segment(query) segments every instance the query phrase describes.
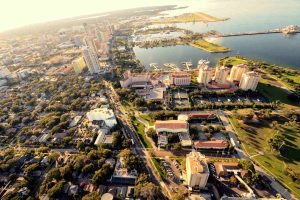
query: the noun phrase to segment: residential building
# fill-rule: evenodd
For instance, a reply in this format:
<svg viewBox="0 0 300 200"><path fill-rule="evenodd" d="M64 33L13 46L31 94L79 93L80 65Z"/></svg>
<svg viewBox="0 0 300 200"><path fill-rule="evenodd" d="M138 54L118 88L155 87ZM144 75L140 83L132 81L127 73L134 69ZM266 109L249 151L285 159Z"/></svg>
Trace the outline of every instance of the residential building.
<svg viewBox="0 0 300 200"><path fill-rule="evenodd" d="M217 67L216 67L214 79L216 83L217 82L219 84L225 84L227 83L227 79L230 72L230 69L228 67L222 66L221 67L219 66Z"/></svg>
<svg viewBox="0 0 300 200"><path fill-rule="evenodd" d="M198 83L206 85L209 85L207 84L211 81L212 75L212 70L208 65L206 62L200 62L200 60L198 66L199 70L199 74L197 79Z"/></svg>
<svg viewBox="0 0 300 200"><path fill-rule="evenodd" d="M260 75L256 72L252 71L250 72L244 73L242 76L241 80L239 84L239 88L243 90L251 90L255 91L257 86L260 79Z"/></svg>
<svg viewBox="0 0 300 200"><path fill-rule="evenodd" d="M236 174L236 175L239 174L243 177L248 174L248 170L245 170L241 168L238 162L215 162L214 165L216 169L216 173L218 177L228 177L228 176Z"/></svg>
<svg viewBox="0 0 300 200"><path fill-rule="evenodd" d="M115 116L113 110L110 109L102 106L101 108L94 109L87 113L87 117L89 121L95 124L96 124L100 121L104 121L106 126L110 128L115 127L113 126L117 125L117 121Z"/></svg>
<svg viewBox="0 0 300 200"><path fill-rule="evenodd" d="M135 185L137 178L138 174L136 170L134 170L128 171L124 164L124 157L123 159L122 157L118 159L116 163L114 172L111 178L111 181L112 183L125 184Z"/></svg>
<svg viewBox="0 0 300 200"><path fill-rule="evenodd" d="M240 81L242 77L242 75L248 71L248 66L244 64L239 64L241 65L236 65L232 67L230 72L229 81L233 82L234 81Z"/></svg>
<svg viewBox="0 0 300 200"><path fill-rule="evenodd" d="M170 84L176 85L179 86L190 85L191 81L191 74L186 72L175 72L170 74Z"/></svg>
<svg viewBox="0 0 300 200"><path fill-rule="evenodd" d="M85 45L82 49L84 59L87 66L89 70L89 72L92 74L101 72L100 71L100 67L96 56L90 48L91 47L86 46Z"/></svg>
<svg viewBox="0 0 300 200"><path fill-rule="evenodd" d="M189 190L194 191L198 191L203 188L205 188L209 175L209 171L207 163L205 156L198 152L193 151L186 155L186 166L187 182Z"/></svg>
<svg viewBox="0 0 300 200"><path fill-rule="evenodd" d="M84 39L84 44L90 48L93 53L96 57L97 58L99 57L97 57L98 55L98 51L95 43L93 37L89 36L86 36Z"/></svg>
<svg viewBox="0 0 300 200"><path fill-rule="evenodd" d="M77 59L72 62L72 67L76 74L80 74L86 67L86 65L85 61L83 57L81 57Z"/></svg>

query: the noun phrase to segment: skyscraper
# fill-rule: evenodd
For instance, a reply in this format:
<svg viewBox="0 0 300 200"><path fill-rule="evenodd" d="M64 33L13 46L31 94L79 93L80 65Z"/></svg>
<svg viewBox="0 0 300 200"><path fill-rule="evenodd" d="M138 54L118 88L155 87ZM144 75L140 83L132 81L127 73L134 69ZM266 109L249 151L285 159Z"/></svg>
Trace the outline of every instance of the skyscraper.
<svg viewBox="0 0 300 200"><path fill-rule="evenodd" d="M233 82L234 81L240 81L242 77L242 75L248 71L248 66L244 64L239 64L241 65L236 65L231 68L231 70L229 80Z"/></svg>
<svg viewBox="0 0 300 200"><path fill-rule="evenodd" d="M239 88L243 90L254 90L252 91L256 90L256 88L260 79L260 75L256 72L252 71L248 72L247 72L243 74L241 79L240 81Z"/></svg>
<svg viewBox="0 0 300 200"><path fill-rule="evenodd" d="M83 48L82 46L82 50L85 62L87 64L89 71L91 74L100 72L100 68L97 58L94 54L92 50L88 46L84 46Z"/></svg>
<svg viewBox="0 0 300 200"><path fill-rule="evenodd" d="M99 42L102 42L103 40L103 34L98 27L96 28L95 29L96 36Z"/></svg>
<svg viewBox="0 0 300 200"><path fill-rule="evenodd" d="M212 70L208 65L209 62L208 62L201 60L198 62L199 74L197 79L198 83L206 85L211 81L212 74Z"/></svg>
<svg viewBox="0 0 300 200"><path fill-rule="evenodd" d="M227 79L230 72L230 69L224 66L220 66L216 67L216 69L214 79L217 83L222 84L223 84L227 83Z"/></svg>
<svg viewBox="0 0 300 200"><path fill-rule="evenodd" d="M93 53L97 58L98 52L98 51L94 42L94 41L93 37L89 36L86 36L84 39L84 41L85 45L89 47L93 52Z"/></svg>
<svg viewBox="0 0 300 200"><path fill-rule="evenodd" d="M83 70L85 67L86 69L86 64L84 59L85 58L81 57L77 59L72 62L72 67L76 74L80 74Z"/></svg>

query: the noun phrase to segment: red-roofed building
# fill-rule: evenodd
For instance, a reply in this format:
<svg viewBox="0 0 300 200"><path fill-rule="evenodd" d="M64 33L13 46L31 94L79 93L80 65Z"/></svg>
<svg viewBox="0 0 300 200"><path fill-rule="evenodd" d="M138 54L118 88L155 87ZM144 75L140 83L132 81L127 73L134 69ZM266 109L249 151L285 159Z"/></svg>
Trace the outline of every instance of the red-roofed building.
<svg viewBox="0 0 300 200"><path fill-rule="evenodd" d="M198 141L194 142L194 146L197 150L200 149L224 149L228 148L229 145L227 141L223 140L213 140L211 141Z"/></svg>
<svg viewBox="0 0 300 200"><path fill-rule="evenodd" d="M188 118L191 119L206 119L204 120L215 119L216 117L217 116L213 113L210 113L211 112L207 113L193 113L188 115Z"/></svg>
<svg viewBox="0 0 300 200"><path fill-rule="evenodd" d="M184 121L174 120L169 120L165 121L156 121L154 126L157 133L157 134L164 133L188 133L189 131L189 126L188 122Z"/></svg>

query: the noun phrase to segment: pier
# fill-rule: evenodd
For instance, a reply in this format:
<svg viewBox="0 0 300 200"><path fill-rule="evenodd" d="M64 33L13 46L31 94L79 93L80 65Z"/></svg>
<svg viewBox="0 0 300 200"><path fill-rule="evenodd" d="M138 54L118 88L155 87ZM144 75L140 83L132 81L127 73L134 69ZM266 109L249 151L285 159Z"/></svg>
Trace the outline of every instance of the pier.
<svg viewBox="0 0 300 200"><path fill-rule="evenodd" d="M214 35L217 37L230 37L239 36L254 35L269 34L282 33L286 35L300 33L300 27L293 25L289 25L291 26L283 27L285 28L274 29L266 31L247 32L232 33L224 34L219 34L221 33Z"/></svg>

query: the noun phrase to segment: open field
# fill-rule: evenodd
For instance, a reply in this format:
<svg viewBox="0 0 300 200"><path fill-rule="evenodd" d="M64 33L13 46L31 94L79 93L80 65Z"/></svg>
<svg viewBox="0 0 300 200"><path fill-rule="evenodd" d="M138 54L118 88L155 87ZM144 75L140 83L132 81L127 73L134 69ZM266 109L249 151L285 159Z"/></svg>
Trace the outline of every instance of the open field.
<svg viewBox="0 0 300 200"><path fill-rule="evenodd" d="M296 106L300 106L299 102L289 100L287 96L288 96L289 93L285 90L281 88L268 84L261 82L258 85L257 90L262 94L268 98L270 99L268 100L274 101L278 100L283 103L290 105Z"/></svg>
<svg viewBox="0 0 300 200"><path fill-rule="evenodd" d="M155 120L152 119L149 115L145 114L141 114L138 116L145 120L149 123L149 126L153 126L155 121Z"/></svg>
<svg viewBox="0 0 300 200"><path fill-rule="evenodd" d="M296 173L300 174L300 167L299 169L300 161L300 139L299 124L291 124L282 120L277 120L280 127L276 131L271 124L271 120L260 120L259 123L246 123L242 120L238 120L237 114L245 114L251 111L248 109L244 109L242 110L238 110L236 115L233 113L230 118L230 122L233 126L243 147L252 159L266 170L267 172L276 177L276 179L290 188L290 189L299 199L300 195L300 187L298 183L292 180L285 172L285 168L288 167L292 169ZM284 136L284 144L282 152L283 155L280 155L280 153L274 150L272 151L269 146L268 141L278 130Z"/></svg>
<svg viewBox="0 0 300 200"><path fill-rule="evenodd" d="M248 63L246 62L248 61L242 58L239 58L235 56L231 57L230 57L223 59L222 58L219 62L220 65L232 65L234 66L235 65Z"/></svg>
<svg viewBox="0 0 300 200"><path fill-rule="evenodd" d="M162 24L169 23L178 23L195 22L202 22L206 23L210 22L223 21L230 19L228 18L218 18L201 12L197 12L195 13L186 13L178 16L170 17L154 20L153 23L158 23Z"/></svg>
<svg viewBox="0 0 300 200"><path fill-rule="evenodd" d="M221 53L231 51L231 50L232 49L228 48L212 43L208 42L203 39L199 39L197 40L192 43L190 43L190 46L192 46L209 52L214 53Z"/></svg>

